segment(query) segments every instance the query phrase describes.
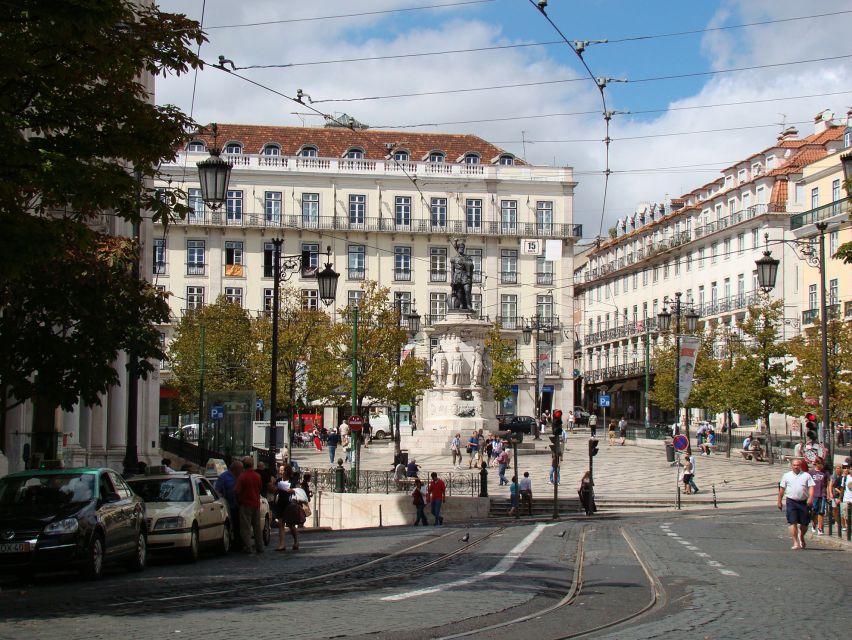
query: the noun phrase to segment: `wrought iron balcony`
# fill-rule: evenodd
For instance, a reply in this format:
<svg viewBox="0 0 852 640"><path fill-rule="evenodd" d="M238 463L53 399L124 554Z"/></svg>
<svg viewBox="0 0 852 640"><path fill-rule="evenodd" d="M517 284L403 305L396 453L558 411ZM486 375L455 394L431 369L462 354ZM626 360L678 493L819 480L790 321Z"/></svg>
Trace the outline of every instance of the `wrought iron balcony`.
<svg viewBox="0 0 852 640"><path fill-rule="evenodd" d="M795 230L810 224L814 224L840 215L852 212L852 204L846 199L842 199L823 206L817 207L808 211L791 216L790 221L790 229Z"/></svg>

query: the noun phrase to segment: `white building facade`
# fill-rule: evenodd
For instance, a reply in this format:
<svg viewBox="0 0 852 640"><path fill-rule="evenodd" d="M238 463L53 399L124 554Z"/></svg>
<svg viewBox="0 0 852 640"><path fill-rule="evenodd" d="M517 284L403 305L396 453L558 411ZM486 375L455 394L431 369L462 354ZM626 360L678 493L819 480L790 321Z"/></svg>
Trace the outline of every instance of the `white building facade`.
<svg viewBox="0 0 852 640"><path fill-rule="evenodd" d="M172 293L172 309L176 322L185 311L214 301L222 295L256 315L272 309L272 238L283 238L283 255L312 254L312 267L321 266L327 246L331 248L333 268L341 274L336 303L329 308L330 313L359 300L365 280L390 288L393 297L423 316L421 333L414 339L416 356L431 357L433 324L445 316L450 295L449 261L455 253L451 242L462 238L475 265L473 303L482 316L499 323L507 336L518 341L518 354L525 364L525 375L517 380L504 412L531 415L535 404L535 345L524 346L520 331L537 317L557 330L553 345L540 344L542 407L568 407L572 401L572 344L562 336L561 309L572 310L573 245L581 237L581 228L573 223L573 176L570 168L534 167L475 136L390 131L219 124L218 142L225 158L234 164L225 205L216 211L204 208L194 164L206 158L212 139L203 136L190 143L173 164L163 166L160 187L179 186L186 190L193 211L185 220L157 229L149 259L156 283ZM305 307L321 308L313 269L292 274L285 286L298 288Z"/></svg>
<svg viewBox="0 0 852 640"><path fill-rule="evenodd" d="M790 215L810 208L800 185L804 165L842 149L843 127L818 117L815 134L801 139L795 129L785 130L774 145L724 169L720 178L682 196L659 204L641 204L635 213L619 220L612 238L589 251L575 269L576 319L580 343L575 360L582 371L585 406L592 408L601 392L612 395L613 413L639 420L645 419L646 383L652 383L652 371L646 372L649 353L660 338L656 329L658 313L679 291L684 312L690 306L710 327L720 324L733 328L745 317L748 306L757 302L759 292L755 262L764 252L767 239L774 256L781 260L777 284L771 297L784 299L784 338L791 338L800 328L804 263L797 258L792 248L776 242L790 237ZM655 409L648 418L653 422L664 418Z"/></svg>

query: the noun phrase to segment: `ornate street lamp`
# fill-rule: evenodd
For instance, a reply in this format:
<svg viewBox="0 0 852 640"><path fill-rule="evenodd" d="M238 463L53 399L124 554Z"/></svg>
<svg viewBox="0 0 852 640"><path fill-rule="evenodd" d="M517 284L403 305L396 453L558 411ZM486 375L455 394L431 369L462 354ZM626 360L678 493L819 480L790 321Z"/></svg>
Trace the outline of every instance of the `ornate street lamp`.
<svg viewBox="0 0 852 640"><path fill-rule="evenodd" d="M524 343L525 345L529 345L532 340L532 328L527 324L522 331Z"/></svg>
<svg viewBox="0 0 852 640"><path fill-rule="evenodd" d="M662 309L658 314L657 318L658 322L658 328L662 331L668 331L671 326L672 315L664 305Z"/></svg>
<svg viewBox="0 0 852 640"><path fill-rule="evenodd" d="M319 292L319 296L322 302L327 306L335 300L338 281L340 275L332 269L331 258L331 246L327 247L327 257L328 261L325 265L324 269L316 275Z"/></svg>
<svg viewBox="0 0 852 640"><path fill-rule="evenodd" d="M767 248L761 258L755 261L757 270L758 286L767 295L775 286L780 261L772 257L771 253Z"/></svg>
<svg viewBox="0 0 852 640"><path fill-rule="evenodd" d="M692 333L696 331L699 317L698 313L693 309L688 309L684 316L686 321L687 332Z"/></svg>
<svg viewBox="0 0 852 640"><path fill-rule="evenodd" d="M223 160L220 156L221 150L216 144L218 133L217 125L213 122L212 126L213 144L209 150L210 155L206 160L197 163L202 199L206 206L217 211L226 201L229 179L233 164Z"/></svg>

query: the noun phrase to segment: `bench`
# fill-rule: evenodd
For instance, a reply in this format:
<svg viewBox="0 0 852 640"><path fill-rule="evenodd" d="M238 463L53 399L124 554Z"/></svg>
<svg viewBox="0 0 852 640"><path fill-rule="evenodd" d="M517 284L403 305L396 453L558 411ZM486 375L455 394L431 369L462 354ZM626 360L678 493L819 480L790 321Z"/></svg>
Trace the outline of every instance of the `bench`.
<svg viewBox="0 0 852 640"><path fill-rule="evenodd" d="M764 462L763 450L739 450L744 460L749 461L753 460L757 462Z"/></svg>

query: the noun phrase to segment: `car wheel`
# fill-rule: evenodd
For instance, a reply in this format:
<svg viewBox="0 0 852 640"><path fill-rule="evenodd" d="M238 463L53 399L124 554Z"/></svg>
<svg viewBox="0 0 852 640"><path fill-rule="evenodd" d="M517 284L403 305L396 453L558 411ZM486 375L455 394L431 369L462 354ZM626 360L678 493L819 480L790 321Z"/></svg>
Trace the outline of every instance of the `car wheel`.
<svg viewBox="0 0 852 640"><path fill-rule="evenodd" d="M95 533L92 537L85 564L82 568L82 573L87 577L91 579L100 579L103 573L104 553L104 543L100 533Z"/></svg>
<svg viewBox="0 0 852 640"><path fill-rule="evenodd" d="M224 523L222 536L218 546L218 550L220 554L224 555L228 553L231 547L231 534L230 523L231 522L227 521Z"/></svg>
<svg viewBox="0 0 852 640"><path fill-rule="evenodd" d="M373 438L376 439L384 439L386 435L384 431L382 430L378 430L377 432L373 434Z"/></svg>
<svg viewBox="0 0 852 640"><path fill-rule="evenodd" d="M262 536L263 542L265 546L269 546L271 539L271 524L270 519L268 514L265 519L263 527Z"/></svg>
<svg viewBox="0 0 852 640"><path fill-rule="evenodd" d="M133 555L128 561L127 567L129 571L139 572L145 569L147 557L147 543L145 535L143 531L139 531L137 534L137 541Z"/></svg>
<svg viewBox="0 0 852 640"><path fill-rule="evenodd" d="M185 557L188 562L193 563L197 562L199 555L199 536L197 524L193 523L191 531L190 543L185 553Z"/></svg>

